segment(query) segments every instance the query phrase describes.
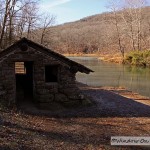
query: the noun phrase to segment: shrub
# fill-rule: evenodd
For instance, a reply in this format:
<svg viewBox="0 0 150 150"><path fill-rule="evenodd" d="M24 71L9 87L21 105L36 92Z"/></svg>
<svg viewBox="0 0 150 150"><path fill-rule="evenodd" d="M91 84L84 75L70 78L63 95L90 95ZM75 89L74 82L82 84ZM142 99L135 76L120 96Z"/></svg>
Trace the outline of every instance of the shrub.
<svg viewBox="0 0 150 150"><path fill-rule="evenodd" d="M146 66L150 66L150 51L148 50L146 51L133 51L127 54L125 58L125 63L128 64L139 66L146 67Z"/></svg>
<svg viewBox="0 0 150 150"><path fill-rule="evenodd" d="M149 55L146 59L146 63L149 68L150 66L150 57Z"/></svg>

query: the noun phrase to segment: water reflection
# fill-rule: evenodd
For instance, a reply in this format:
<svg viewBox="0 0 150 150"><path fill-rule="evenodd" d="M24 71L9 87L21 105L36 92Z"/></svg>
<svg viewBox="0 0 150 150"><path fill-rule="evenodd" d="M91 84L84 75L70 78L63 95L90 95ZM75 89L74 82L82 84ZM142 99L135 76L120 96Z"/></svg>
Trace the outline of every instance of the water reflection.
<svg viewBox="0 0 150 150"><path fill-rule="evenodd" d="M117 64L107 63L97 59L96 57L69 57L69 58L86 66L93 70L95 72L88 75L80 73L77 74L77 80L81 82L85 83L89 85L96 86L112 86L117 87L122 86L120 87L125 87L135 92L137 92L143 95L148 96L150 97L150 69L148 68L141 68L137 67L125 66L121 64Z"/></svg>

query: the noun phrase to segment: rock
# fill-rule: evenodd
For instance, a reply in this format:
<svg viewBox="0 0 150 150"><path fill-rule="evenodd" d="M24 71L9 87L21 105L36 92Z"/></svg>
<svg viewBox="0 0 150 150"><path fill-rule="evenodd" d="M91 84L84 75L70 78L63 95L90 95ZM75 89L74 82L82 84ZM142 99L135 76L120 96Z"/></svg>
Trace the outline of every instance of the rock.
<svg viewBox="0 0 150 150"><path fill-rule="evenodd" d="M58 89L56 88L51 88L53 89L49 89L49 93L58 93Z"/></svg>
<svg viewBox="0 0 150 150"><path fill-rule="evenodd" d="M53 94L49 94L47 95L41 95L38 97L38 101L40 102L47 103L45 102L50 102L54 101L54 95Z"/></svg>
<svg viewBox="0 0 150 150"><path fill-rule="evenodd" d="M89 99L85 99L83 100L82 101L82 106L91 106L92 104L92 103Z"/></svg>
<svg viewBox="0 0 150 150"><path fill-rule="evenodd" d="M85 96L83 94L79 94L79 98L81 99L85 99Z"/></svg>
<svg viewBox="0 0 150 150"><path fill-rule="evenodd" d="M37 94L42 95L48 94L49 92L49 90L45 89L39 89L38 91L37 89Z"/></svg>
<svg viewBox="0 0 150 150"><path fill-rule="evenodd" d="M0 85L0 91L4 90L3 89L2 85L1 87Z"/></svg>
<svg viewBox="0 0 150 150"><path fill-rule="evenodd" d="M6 93L6 91L0 91L0 96L3 95L7 94Z"/></svg>
<svg viewBox="0 0 150 150"><path fill-rule="evenodd" d="M80 100L84 99L84 95L82 95L78 93L68 93L67 95L69 99L74 100Z"/></svg>
<svg viewBox="0 0 150 150"><path fill-rule="evenodd" d="M78 93L79 90L75 88L64 88L59 90L60 92L65 94L68 95L73 95L74 93Z"/></svg>
<svg viewBox="0 0 150 150"><path fill-rule="evenodd" d="M63 102L63 106L65 107L72 108L77 107L81 105L81 101L79 100L69 100L71 101Z"/></svg>
<svg viewBox="0 0 150 150"><path fill-rule="evenodd" d="M64 108L61 104L54 102L50 103L38 103L37 106L39 109L48 110L53 111L64 110Z"/></svg>
<svg viewBox="0 0 150 150"><path fill-rule="evenodd" d="M62 94L55 94L55 101L58 102L64 102L68 101L68 99L66 95Z"/></svg>

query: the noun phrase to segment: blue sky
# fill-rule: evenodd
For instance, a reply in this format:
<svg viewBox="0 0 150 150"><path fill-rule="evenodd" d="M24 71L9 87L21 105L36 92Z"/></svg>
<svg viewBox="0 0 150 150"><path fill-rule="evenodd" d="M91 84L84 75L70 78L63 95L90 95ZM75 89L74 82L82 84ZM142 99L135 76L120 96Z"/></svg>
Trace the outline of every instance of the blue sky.
<svg viewBox="0 0 150 150"><path fill-rule="evenodd" d="M107 3L106 4L107 0L41 0L40 7L41 11L44 12L52 14L55 16L56 16L56 24L63 24L61 23L69 22L73 21L78 20L84 17L89 16L96 14L98 14L107 11L106 7Z"/></svg>

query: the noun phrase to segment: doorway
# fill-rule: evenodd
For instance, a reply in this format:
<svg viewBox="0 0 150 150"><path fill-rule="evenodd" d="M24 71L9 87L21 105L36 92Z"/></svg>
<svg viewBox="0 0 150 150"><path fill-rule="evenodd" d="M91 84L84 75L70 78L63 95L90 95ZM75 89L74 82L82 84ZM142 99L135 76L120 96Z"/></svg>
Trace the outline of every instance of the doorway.
<svg viewBox="0 0 150 150"><path fill-rule="evenodd" d="M15 69L16 85L16 101L19 102L33 100L33 62L25 61L27 62L15 62Z"/></svg>

